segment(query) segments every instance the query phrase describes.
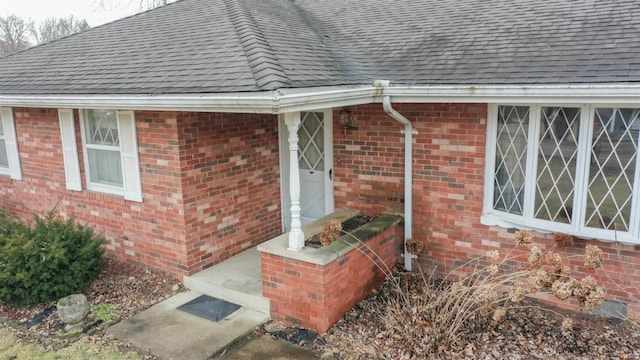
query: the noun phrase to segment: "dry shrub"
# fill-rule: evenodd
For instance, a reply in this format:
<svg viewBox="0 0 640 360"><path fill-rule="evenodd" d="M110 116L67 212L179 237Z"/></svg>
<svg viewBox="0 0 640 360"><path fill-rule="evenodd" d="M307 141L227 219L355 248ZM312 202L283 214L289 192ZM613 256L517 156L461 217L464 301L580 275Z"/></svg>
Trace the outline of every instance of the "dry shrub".
<svg viewBox="0 0 640 360"><path fill-rule="evenodd" d="M553 240L557 247L561 248L565 248L573 245L574 243L574 239L572 235L558 232L559 233L554 233Z"/></svg>
<svg viewBox="0 0 640 360"><path fill-rule="evenodd" d="M327 221L320 235L320 241L323 246L331 245L331 243L339 238L342 230L342 223L336 219L332 219Z"/></svg>
<svg viewBox="0 0 640 360"><path fill-rule="evenodd" d="M455 344L466 333L485 331L492 326L496 326L513 311L523 311L519 304L526 296L541 292L552 294L559 300L577 299L582 309L594 309L604 302L604 291L590 275L580 280L574 277L570 267L564 264L565 260L559 253L550 250L543 252L538 246L532 245L533 237L531 233L519 230L515 235L515 246L509 253L501 257L497 251L489 251L486 255L468 262L446 274L445 279L451 280L438 283L425 280L433 277L424 277L423 286L418 295L409 297L403 284L397 279L391 279L396 290L386 297L392 311L383 317L386 326L394 336L406 337L407 341L412 341L417 350L422 349L428 352L440 352ZM601 263L602 251L594 245L586 248L585 263L592 268ZM515 247L530 247L528 262L520 268L513 269L514 260L519 261L514 254ZM569 331L573 324L568 320L562 326L564 331ZM569 244L565 237L560 237L562 244ZM456 276L452 274L464 274Z"/></svg>
<svg viewBox="0 0 640 360"><path fill-rule="evenodd" d="M602 262L603 252L601 249L594 245L587 245L585 250L584 263L586 267L591 269L595 269L599 268Z"/></svg>
<svg viewBox="0 0 640 360"><path fill-rule="evenodd" d="M516 245L522 247L527 247L531 244L533 240L533 236L530 232L522 230L520 231L516 231L515 233L515 237Z"/></svg>
<svg viewBox="0 0 640 360"><path fill-rule="evenodd" d="M421 241L414 238L408 238L406 241L406 248L409 253L413 255L418 255L423 251L424 247L424 243Z"/></svg>

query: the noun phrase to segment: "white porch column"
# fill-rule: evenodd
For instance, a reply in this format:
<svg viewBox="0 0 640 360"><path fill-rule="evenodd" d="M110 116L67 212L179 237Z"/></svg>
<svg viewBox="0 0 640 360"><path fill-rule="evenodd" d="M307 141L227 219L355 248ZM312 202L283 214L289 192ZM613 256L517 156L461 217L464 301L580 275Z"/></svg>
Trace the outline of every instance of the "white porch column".
<svg viewBox="0 0 640 360"><path fill-rule="evenodd" d="M290 169L289 167L290 183L291 213L291 229L289 235L289 245L288 250L294 251L298 251L304 248L304 233L302 232L300 215L301 211L300 202L300 178L298 156L298 131L301 120L299 111L293 113L284 113L284 120L288 130L288 139L290 154Z"/></svg>

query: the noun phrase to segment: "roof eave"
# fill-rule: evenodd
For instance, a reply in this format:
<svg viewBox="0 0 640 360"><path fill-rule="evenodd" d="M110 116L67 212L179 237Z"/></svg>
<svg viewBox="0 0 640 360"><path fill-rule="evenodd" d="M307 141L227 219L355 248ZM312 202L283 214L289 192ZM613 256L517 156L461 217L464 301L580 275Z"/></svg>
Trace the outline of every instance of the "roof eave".
<svg viewBox="0 0 640 360"><path fill-rule="evenodd" d="M444 85L422 86L392 86L384 88L384 94L392 97L394 102L403 102L407 103L420 102L446 102L467 103L471 102L484 103L534 103L547 102L571 104L593 103L639 104L640 100L640 84L626 84L571 84L549 85Z"/></svg>
<svg viewBox="0 0 640 360"><path fill-rule="evenodd" d="M0 102L1 106L22 107L65 108L96 108L130 110L177 111L205 111L247 113L274 113L274 92L261 92L259 93L207 94L149 95L0 95Z"/></svg>
<svg viewBox="0 0 640 360"><path fill-rule="evenodd" d="M420 86L391 84L390 86L377 86L373 85L286 89L262 92L213 94L141 95L0 95L0 105L15 107L72 108L114 108L126 110L181 111L222 112L241 113L265 113L274 114L299 111L305 111L380 102L383 94L392 97L393 102L420 103L452 102L457 103L534 103L547 102L571 104L594 103L639 104L640 100L640 84L577 84L555 85L430 85Z"/></svg>
<svg viewBox="0 0 640 360"><path fill-rule="evenodd" d="M203 94L123 95L0 95L0 105L12 107L73 108L114 108L124 110L183 111L247 113L266 113L273 114L361 104L373 102L377 89L371 85L365 86L344 86L298 89L285 89L261 92Z"/></svg>

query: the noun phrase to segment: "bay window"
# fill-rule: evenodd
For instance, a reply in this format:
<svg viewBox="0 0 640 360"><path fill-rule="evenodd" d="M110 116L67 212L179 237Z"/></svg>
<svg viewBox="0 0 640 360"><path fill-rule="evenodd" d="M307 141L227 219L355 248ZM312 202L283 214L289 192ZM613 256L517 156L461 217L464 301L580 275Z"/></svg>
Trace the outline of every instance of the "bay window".
<svg viewBox="0 0 640 360"><path fill-rule="evenodd" d="M640 108L611 106L505 105L491 105L489 111L487 141L485 200L482 220L484 224L566 232L578 236L635 243L640 243L640 185L638 143L640 136Z"/></svg>

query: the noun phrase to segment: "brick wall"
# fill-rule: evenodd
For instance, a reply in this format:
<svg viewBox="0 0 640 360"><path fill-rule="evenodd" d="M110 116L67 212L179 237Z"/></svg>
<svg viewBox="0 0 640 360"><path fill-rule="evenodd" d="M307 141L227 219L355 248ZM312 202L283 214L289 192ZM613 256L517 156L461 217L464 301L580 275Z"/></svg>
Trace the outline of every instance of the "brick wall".
<svg viewBox="0 0 640 360"><path fill-rule="evenodd" d="M27 221L33 212L43 213L57 205L60 213L66 216L75 215L80 222L94 227L107 238L106 250L118 257L180 275L192 273L280 233L279 183L277 117L270 115L187 113L137 111L136 117L144 198L142 203L127 201L120 197L85 191L66 191L57 109L13 108L24 181L15 181L0 175L0 205ZM444 272L471 258L494 248L504 252L513 244L512 230L480 225L482 203L486 104L394 104L397 110L411 120L419 133L414 140L414 236L426 244L425 263L438 264ZM403 205L404 160L402 126L383 112L380 103L353 107L355 131L334 124L336 208L346 207L360 209L363 214L401 213ZM608 299L633 304L628 307L631 317L640 303L640 256L637 247L589 240L579 240L562 255L579 255L587 243L597 243L606 253L605 267L595 276L606 286ZM579 256L572 256L572 265L580 277L586 273ZM539 235L537 239L551 247L550 236ZM82 149L79 125L76 121L78 149ZM84 181L84 164L79 150Z"/></svg>
<svg viewBox="0 0 640 360"><path fill-rule="evenodd" d="M106 250L117 257L178 274L181 272L179 267L184 261L184 229L179 172L176 114L168 113L136 113L140 155L141 173L145 198L143 203L127 201L121 197L87 191L68 191L66 187L57 109L39 109L13 108L24 181L14 181L4 176L0 178L2 185L0 205L25 220L30 219L32 213L43 214L57 205L57 211L64 216L75 216L79 222L93 227L107 238ZM79 122L76 111L76 131L83 185L86 189ZM167 198L165 194L178 194L177 199Z"/></svg>
<svg viewBox="0 0 640 360"><path fill-rule="evenodd" d="M143 203L127 201L121 197L87 191L70 191L66 188L57 109L38 109L14 108L17 138L22 165L23 181L15 181L6 176L0 176L0 205L24 220L29 220L32 213L44 213L57 205L57 211L64 216L74 215L79 222L93 227L107 238L106 250L121 259L156 268L179 276L192 273L234 254L244 248L280 232L277 121L275 116L191 114L139 111L135 113L144 199ZM76 111L76 131L83 185L86 189L79 122Z"/></svg>
<svg viewBox="0 0 640 360"><path fill-rule="evenodd" d="M394 108L411 120L419 134L414 138L413 171L414 237L425 242L425 253L422 257L422 264L429 266L437 265L440 272L447 272L474 257L485 254L489 250L499 250L503 255L513 247L513 229L483 226L480 222L482 208L484 173L484 157L487 109L485 104L394 104ZM345 130L338 122L334 123L336 208L347 207L360 209L364 213L402 212L404 172L404 136L400 133L402 126L383 112L380 103L351 107L357 130ZM640 318L640 275L640 249L636 246L620 245L592 240L576 240L575 245L559 253L569 259L577 277L581 278L594 272L585 269L581 256L587 243L598 244L605 252L604 271L598 271L595 276L606 289L608 299L633 304L628 307L629 316ZM536 234L536 241L546 248L553 247L551 235ZM526 254L516 251L515 255L524 261ZM515 268L523 262L512 263Z"/></svg>
<svg viewBox="0 0 640 360"><path fill-rule="evenodd" d="M180 130L179 137L181 153L186 226L189 230L186 241L188 265L191 273L201 270L282 233L280 199L280 179L277 117L272 115L258 115L207 113L183 113L179 115Z"/></svg>
<svg viewBox="0 0 640 360"><path fill-rule="evenodd" d="M324 266L262 252L263 295L271 300L271 316L277 319L298 326L325 332L347 312L382 283L385 277L384 273L364 254L355 248ZM392 268L397 260L398 249L401 244L401 231L396 224L365 243L379 256L388 268ZM364 249L361 244L358 249Z"/></svg>

